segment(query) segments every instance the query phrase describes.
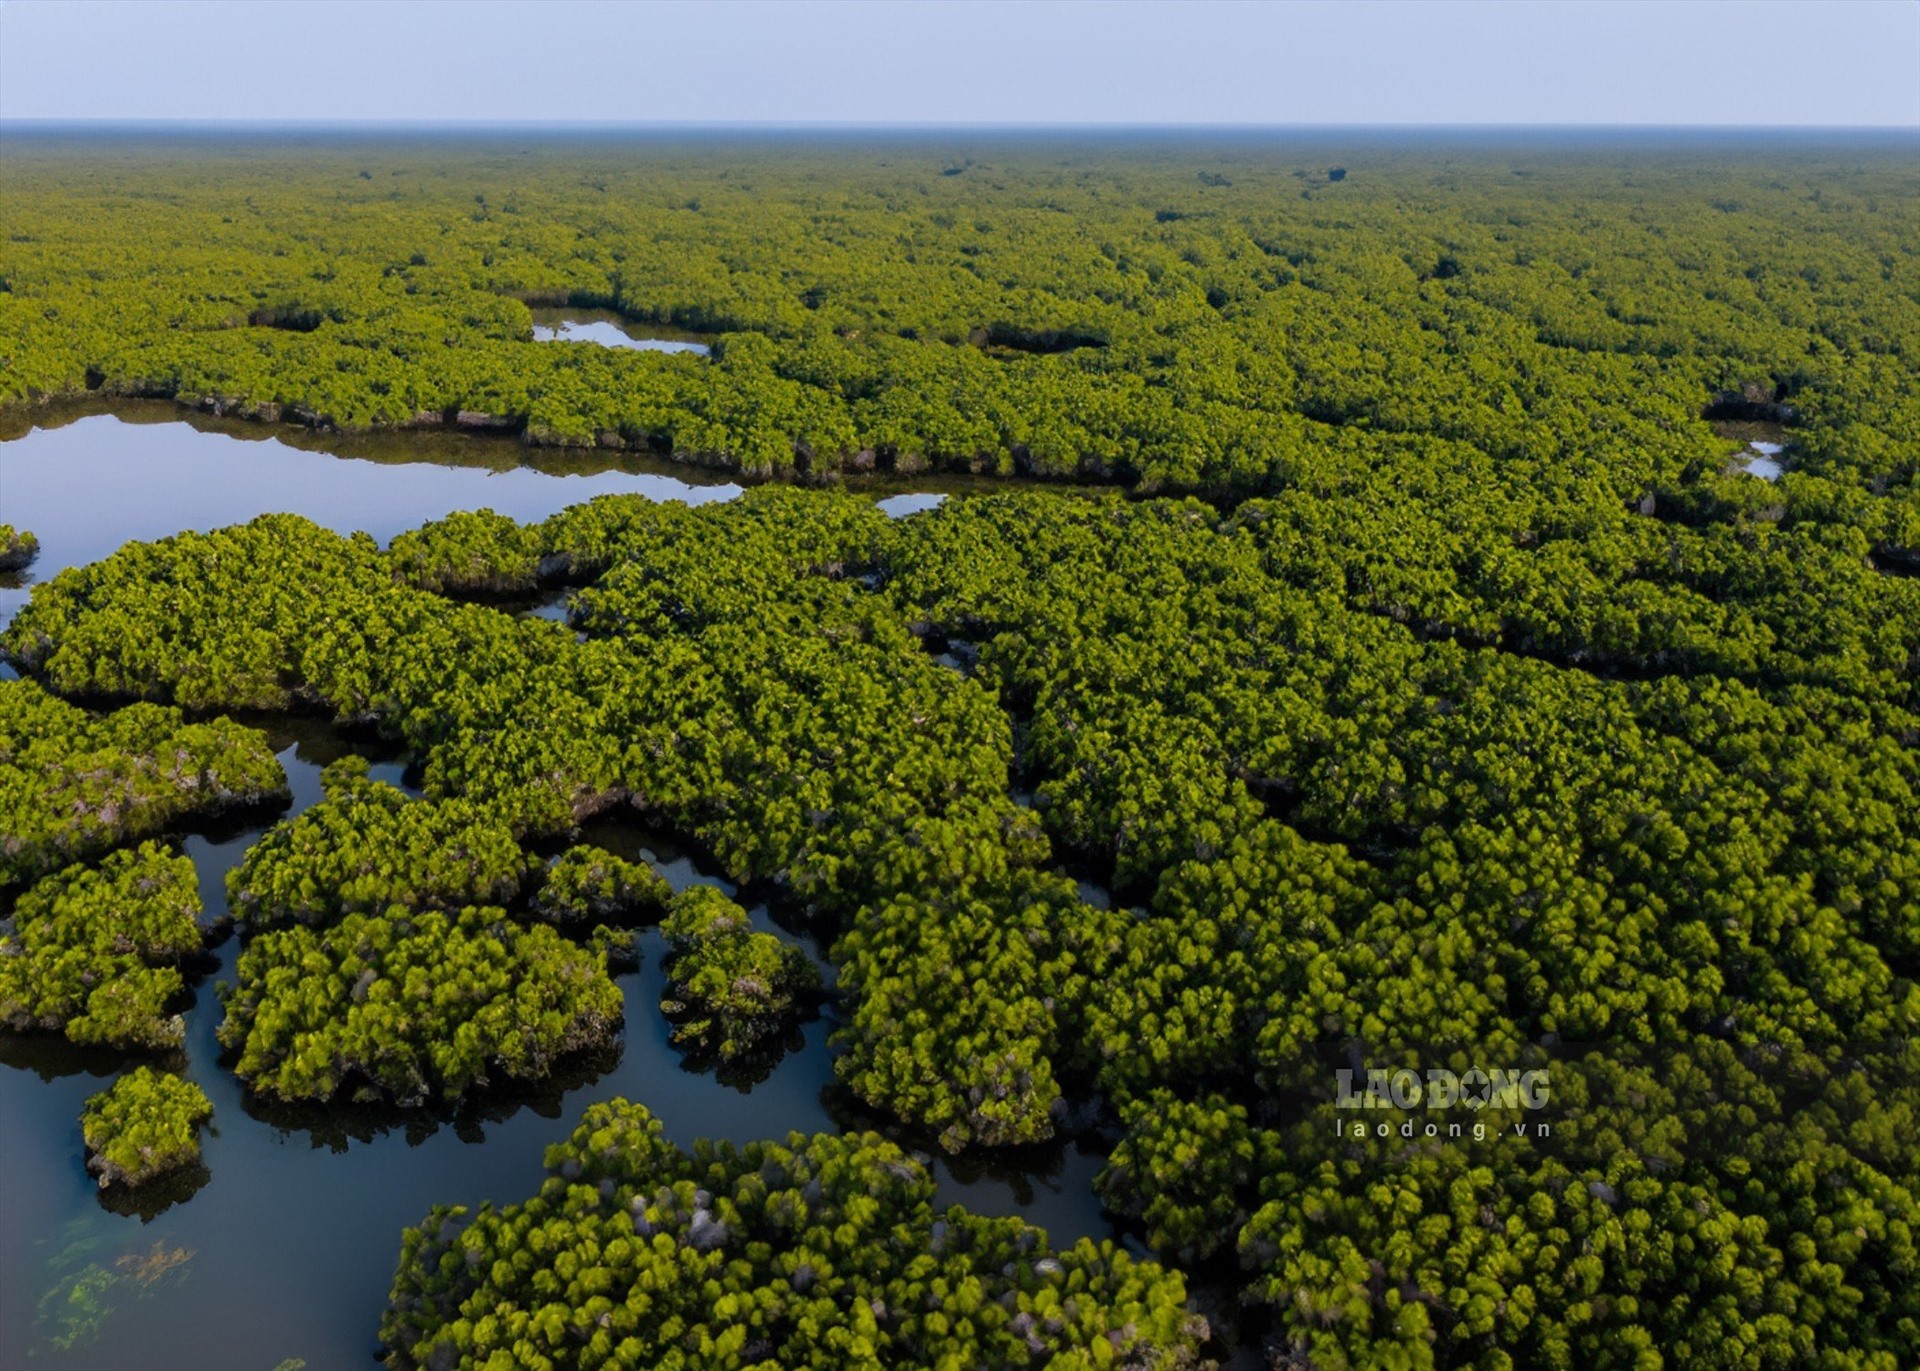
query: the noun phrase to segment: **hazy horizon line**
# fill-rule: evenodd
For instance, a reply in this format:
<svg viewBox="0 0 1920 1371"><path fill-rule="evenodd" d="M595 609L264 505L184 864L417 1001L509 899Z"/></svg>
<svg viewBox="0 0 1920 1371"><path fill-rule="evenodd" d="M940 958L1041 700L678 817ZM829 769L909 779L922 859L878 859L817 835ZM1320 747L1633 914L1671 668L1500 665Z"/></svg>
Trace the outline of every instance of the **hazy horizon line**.
<svg viewBox="0 0 1920 1371"><path fill-rule="evenodd" d="M1295 122L966 120L664 119L446 119L183 117L149 116L64 117L0 115L0 127L179 128L255 128L562 129L566 128L625 129L845 129L858 131L1017 129L1051 130L1286 131L1348 130L1425 131L1541 131L1860 132L1920 134L1920 123L1874 124L1806 123L1685 123L1576 121L1572 122L1310 121Z"/></svg>

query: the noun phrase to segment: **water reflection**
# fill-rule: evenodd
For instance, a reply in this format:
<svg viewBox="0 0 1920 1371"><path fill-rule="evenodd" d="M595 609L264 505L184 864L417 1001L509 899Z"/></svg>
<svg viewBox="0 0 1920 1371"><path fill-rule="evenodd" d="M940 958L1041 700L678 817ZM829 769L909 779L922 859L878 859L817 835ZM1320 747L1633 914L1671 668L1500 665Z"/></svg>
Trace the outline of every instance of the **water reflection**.
<svg viewBox="0 0 1920 1371"><path fill-rule="evenodd" d="M1782 444L1762 441L1753 441L1748 444L1751 455L1744 459L1742 468L1746 473L1768 481L1776 481L1784 474L1784 466L1779 457L1784 449Z"/></svg>
<svg viewBox="0 0 1920 1371"><path fill-rule="evenodd" d="M544 1147L565 1137L587 1103L620 1095L646 1102L679 1144L705 1135L739 1140L835 1128L820 1096L833 1077L824 1018L803 1027L801 1049L781 1061L749 1095L687 1069L657 1008L664 984L659 934L650 932L639 969L615 978L626 999L626 1029L616 1049L577 1061L543 1089L494 1095L454 1114L286 1109L250 1099L219 1058L217 981L231 980L239 944L230 938L218 950L218 969L194 990L181 1069L210 1095L216 1112L202 1149L207 1180L189 1202L143 1214L107 1215L83 1166L77 1118L83 1104L126 1059L111 1053L83 1053L47 1039L5 1039L1 1062L28 1069L0 1071L0 1153L9 1159L8 1185L0 1188L0 1365L20 1365L29 1354L48 1367L203 1367L206 1329L222 1326L221 1355L229 1364L269 1366L297 1354L313 1368L367 1365L401 1228L419 1219L432 1204L522 1199L538 1188ZM117 1239L113 1221L145 1226L152 1240L198 1251L196 1280L159 1298L112 1302L110 1318L88 1313L79 1326L35 1324L43 1298L61 1302L90 1289L34 1235L58 1234L90 1215L102 1215L101 1242ZM248 721L272 730L298 813L320 797L320 769L348 752L370 753L380 778L405 783L405 759L308 718L266 717ZM195 864L209 919L225 918L225 875L266 828L263 822L239 831L189 834L182 847ZM702 878L688 857L668 852L662 870L684 884Z"/></svg>
<svg viewBox="0 0 1920 1371"><path fill-rule="evenodd" d="M27 600L31 581L104 557L129 540L154 540L186 530L208 530L289 509L340 533L364 530L380 540L456 510L490 508L521 521L538 520L597 495L622 492L695 503L734 498L741 488L732 484L702 484L658 471L612 468L577 475L533 466L490 467L319 456L284 442L280 430L260 425L238 431L211 431L186 424L170 406L171 423L135 423L117 414L94 414L0 444L0 519L35 532L41 543L41 557L17 586L0 585L0 625ZM467 440L522 457L530 450L497 441Z"/></svg>
<svg viewBox="0 0 1920 1371"><path fill-rule="evenodd" d="M502 438L429 431L318 435L299 428L193 415L163 400L57 406L33 412L35 423L0 429L0 521L37 534L41 553L29 570L0 576L0 628L28 601L31 586L62 569L100 559L130 540L149 540L248 521L266 512L293 511L340 533L364 530L384 544L396 534L457 510L490 509L528 523L598 495L622 492L695 504L736 498L743 488L715 473L626 452L532 448ZM879 507L895 518L940 504L945 493L914 490L879 499ZM956 491L986 488L978 478L913 477L915 485L940 485ZM563 602L525 606L540 617L565 618ZM881 494L887 485L864 477L857 486Z"/></svg>
<svg viewBox="0 0 1920 1371"><path fill-rule="evenodd" d="M368 1366L401 1231L437 1203L513 1202L538 1189L545 1146L565 1138L587 1104L620 1095L646 1103L676 1143L877 1127L916 1143L835 1085L831 1005L799 1026L785 1053L753 1079L701 1070L676 1047L658 1006L665 986L663 937L642 930L639 966L615 977L626 1001L626 1028L610 1051L576 1059L543 1088L496 1094L449 1113L281 1109L250 1099L220 1059L218 983L232 980L239 941L225 937L191 992L184 1050L161 1060L205 1089L215 1108L198 1171L183 1188L129 1205L106 1202L84 1167L79 1118L83 1103L130 1063L126 1055L0 1033L0 1153L8 1167L0 1195L0 1366L201 1368L216 1328L219 1365L268 1367L297 1355L313 1370ZM42 557L17 585L0 584L0 624L26 599L31 581L107 555L125 542L213 528L288 508L341 532L364 529L381 540L454 510L490 507L524 522L612 490L693 502L733 498L741 488L620 454L540 453L503 440L436 434L317 437L295 429L182 417L178 407L157 402L71 411L0 446L0 519L39 534ZM287 809L227 816L174 835L195 866L209 927L226 923L225 876L270 824L319 800L321 768L348 754L368 757L375 776L417 794L411 758L369 731L347 731L310 716L242 715L268 735L291 784ZM931 1162L940 1202L1029 1217L1060 1242L1111 1231L1090 1188L1100 1149L1067 1141L1036 1149ZM676 888L714 883L747 906L753 925L806 948L831 986L830 931L801 927L754 888L736 890L706 857L620 813L595 819L582 839L649 862ZM565 618L565 591L510 607L540 617ZM881 502L895 517L934 506L943 497L916 493Z"/></svg>
<svg viewBox="0 0 1920 1371"><path fill-rule="evenodd" d="M877 506L891 518L901 518L936 508L947 498L944 493L921 493L915 492L886 497L877 502Z"/></svg>
<svg viewBox="0 0 1920 1371"><path fill-rule="evenodd" d="M607 347L709 356L710 346L697 335L656 325L631 323L612 311L569 309L534 309L533 337L537 341L587 342Z"/></svg>
<svg viewBox="0 0 1920 1371"><path fill-rule="evenodd" d="M450 1112L285 1107L250 1098L220 1060L218 982L232 981L239 940L228 937L216 950L217 967L193 988L183 1052L166 1061L205 1089L216 1109L191 1186L111 1213L83 1165L78 1119L82 1104L129 1060L118 1053L78 1050L57 1039L1 1037L0 1154L8 1159L8 1184L0 1189L0 1364L62 1368L138 1365L160 1371L206 1366L207 1329L219 1327L222 1364L269 1367L286 1357L305 1357L310 1369L368 1366L401 1231L437 1203L511 1202L538 1188L545 1146L565 1138L588 1103L621 1095L646 1103L681 1146L703 1136L745 1140L853 1128L894 1129L834 1085L831 1008L799 1026L796 1042L756 1080L722 1079L685 1058L658 1006L666 984L663 936L652 928L639 934L640 965L616 977L627 1007L624 1034L610 1050L575 1059L543 1086L489 1095ZM1112 1232L1091 1189L1100 1151L1069 1141L931 1162L940 1204L964 1203L983 1213L1024 1215L1060 1242ZM376 777L412 790L408 758L378 739L298 715L253 715L244 720L268 733L288 778L293 801L283 813L186 833L181 845L195 865L209 921L226 919L225 875L276 818L297 814L321 798L320 770L348 753L368 756ZM719 875L707 858L623 813L590 822L582 839L654 865L676 890L712 883L748 906L755 927L798 943L824 965L825 940ZM143 1285L115 1266L155 1252L192 1254L192 1274Z"/></svg>

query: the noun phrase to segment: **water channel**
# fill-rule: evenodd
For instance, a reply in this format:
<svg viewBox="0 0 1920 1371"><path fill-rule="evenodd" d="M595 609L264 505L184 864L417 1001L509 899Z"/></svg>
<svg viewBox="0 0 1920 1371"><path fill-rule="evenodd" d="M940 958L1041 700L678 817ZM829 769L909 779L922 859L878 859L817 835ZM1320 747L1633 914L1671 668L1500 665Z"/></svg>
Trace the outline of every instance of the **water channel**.
<svg viewBox="0 0 1920 1371"><path fill-rule="evenodd" d="M800 1044L748 1089L687 1067L657 1007L664 980L659 933L646 933L639 968L620 977L627 1017L620 1049L540 1091L444 1117L335 1110L304 1116L260 1109L218 1059L216 981L230 979L237 940L219 947L220 967L198 985L178 1066L209 1093L217 1113L204 1145L205 1183L145 1198L146 1213L112 1211L83 1167L79 1112L130 1059L69 1048L62 1039L0 1036L0 1367L271 1368L297 1357L311 1370L369 1367L401 1231L437 1203L514 1202L538 1188L544 1147L565 1137L587 1103L620 1095L644 1102L682 1145L702 1136L745 1139L877 1124L834 1085L831 1008L803 1026ZM546 454L503 439L444 434L335 438L282 427L183 418L176 407L154 402L55 410L0 445L0 521L37 533L42 553L29 571L0 583L0 624L11 617L39 579L108 554L125 541L217 527L288 509L338 531L365 530L380 540L454 510L486 507L529 521L598 494L620 491L695 502L735 498L739 485L622 454ZM941 1201L1030 1218L1059 1242L1113 1233L1090 1187L1102 1161L1095 1149L1070 1141L1028 1150L934 1161ZM269 733L300 810L319 798L319 769L348 751L367 755L381 778L404 785L409 761L372 737L350 736L318 719L272 716L246 720ZM265 826L176 834L198 871L210 923L225 913L223 878ZM589 839L654 864L675 886L724 880L658 835L621 822L598 824ZM888 513L904 517L938 502L940 491L873 488ZM776 927L764 905L754 922Z"/></svg>

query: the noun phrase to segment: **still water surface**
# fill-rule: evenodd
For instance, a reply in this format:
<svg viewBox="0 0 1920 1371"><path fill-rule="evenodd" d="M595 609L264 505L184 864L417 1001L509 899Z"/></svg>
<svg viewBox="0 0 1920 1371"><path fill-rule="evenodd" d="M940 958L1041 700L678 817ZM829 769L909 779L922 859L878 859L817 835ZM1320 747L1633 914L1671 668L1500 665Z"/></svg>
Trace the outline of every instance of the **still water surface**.
<svg viewBox="0 0 1920 1371"><path fill-rule="evenodd" d="M206 1090L217 1110L204 1147L207 1181L156 1214L109 1213L83 1166L79 1110L127 1061L68 1049L59 1040L0 1038L0 1367L274 1368L283 1358L304 1357L310 1370L369 1367L401 1231L434 1204L518 1201L538 1188L544 1147L565 1137L587 1104L619 1094L646 1103L680 1144L704 1136L741 1140L873 1124L833 1083L830 1010L803 1026L800 1045L747 1090L687 1068L657 1007L664 980L659 933L646 933L639 970L620 976L628 1017L617 1059L591 1062L537 1097L493 1101L458 1118L334 1111L322 1116L273 1115L254 1107L218 1059L216 981L229 978L238 945L229 938L191 1005L182 1070ZM567 456L544 468L516 465L527 451L495 440L345 440L355 458L311 450L312 439L270 428L185 423L172 410L126 405L0 442L0 520L37 532L43 552L22 585L0 588L0 622L28 597L33 580L107 554L124 542L240 522L267 511L292 510L342 532L363 529L381 539L453 510L489 507L526 521L612 490L693 501L732 498L740 488L626 463L588 472ZM936 1161L940 1200L1041 1223L1059 1243L1112 1232L1090 1189L1101 1156L1070 1141L1009 1155ZM349 751L370 757L380 778L403 784L408 760L372 739L352 738L314 720L275 716L248 721L268 730L293 788L293 813L319 798L319 769ZM209 922L225 912L224 875L262 832L261 827L180 835L199 873ZM613 821L596 825L589 839L649 860L675 885L724 881L656 833ZM941 498L916 492L883 501L890 514L907 515ZM755 923L796 939L758 905ZM557 614L555 601L527 612Z"/></svg>
<svg viewBox="0 0 1920 1371"><path fill-rule="evenodd" d="M655 325L633 323L610 311L567 309L534 309L533 337L537 341L589 342L606 347L665 352L684 352L704 356L710 354L710 346L697 335Z"/></svg>
<svg viewBox="0 0 1920 1371"><path fill-rule="evenodd" d="M20 439L0 443L0 521L35 532L42 548L28 578L102 558L130 539L152 540L186 530L206 531L277 511L293 511L341 533L364 530L380 541L448 512L488 507L522 521L541 519L595 495L626 492L693 503L736 497L740 486L712 481L698 485L699 473L681 467L674 475L637 462L578 473L559 467L477 464L532 456L577 462L566 454L547 454L504 440L432 435L388 435L365 449L372 455L345 458L292 445L297 430L251 423L201 427L180 420L176 408L156 404L81 416L61 427L36 428ZM8 621L27 597L28 588L0 586L0 624ZM431 460L396 461L411 448Z"/></svg>
<svg viewBox="0 0 1920 1371"><path fill-rule="evenodd" d="M1777 481L1784 473L1785 468L1781 458L1784 448L1783 444L1763 441L1753 441L1748 444L1750 454L1743 459L1743 470L1747 473L1768 481Z"/></svg>

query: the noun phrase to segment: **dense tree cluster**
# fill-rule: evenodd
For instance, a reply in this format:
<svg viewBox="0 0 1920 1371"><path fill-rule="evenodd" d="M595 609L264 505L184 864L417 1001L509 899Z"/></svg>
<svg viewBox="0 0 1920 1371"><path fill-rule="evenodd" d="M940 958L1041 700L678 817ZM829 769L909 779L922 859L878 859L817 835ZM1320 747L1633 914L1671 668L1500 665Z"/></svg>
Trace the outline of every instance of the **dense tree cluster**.
<svg viewBox="0 0 1920 1371"><path fill-rule="evenodd" d="M676 1022L674 1040L729 1062L755 1054L768 1039L784 1030L819 987L819 976L803 951L770 933L752 931L746 911L711 886L694 886L675 896L661 925L671 951L669 979L661 1009Z"/></svg>
<svg viewBox="0 0 1920 1371"><path fill-rule="evenodd" d="M88 1099L81 1119L89 1170L97 1174L102 1188L114 1185L137 1186L199 1161L199 1129L213 1114L212 1104L199 1086L178 1076L143 1066L122 1075L110 1089Z"/></svg>
<svg viewBox="0 0 1920 1371"><path fill-rule="evenodd" d="M60 1031L73 1042L154 1051L180 1045L185 1025L174 1009L185 987L181 965L202 951L201 900L193 863L150 842L109 854L97 867L76 864L39 881L20 896L0 936L0 1023L15 1030Z"/></svg>
<svg viewBox="0 0 1920 1371"><path fill-rule="evenodd" d="M1906 1357L1911 1169L1865 1133L1786 1122L1915 1105L1898 1051L1850 1068L1847 1043L1905 1043L1914 1029L1920 832L1911 651L1920 638L1920 588L1737 510L1701 526L1663 525L1660 563L1634 578L1600 560L1605 538L1503 540L1524 552L1499 582L1584 605L1548 644L1477 616L1476 602L1513 612L1414 510L1381 566L1428 569L1405 591L1337 571L1346 540L1305 495L1236 505L1022 492L960 500L895 524L855 497L770 488L702 509L603 498L516 536L590 582L575 595L575 631L399 584L372 548L326 612L272 582L255 596L283 689L393 730L421 757L428 800L354 782L375 815L466 816L523 842L621 802L677 829L831 930L843 1008L838 1071L856 1094L956 1147L1047 1138L1078 1090L1107 1099L1124 1134L1101 1189L1172 1258L1236 1252L1286 1345L1321 1359L1559 1357L1563 1347L1687 1345L1672 1310L1721 1309L1705 1364L1738 1364L1741 1347L1827 1345ZM392 911L259 935L245 951L226 1033L255 1087L295 1097L362 1088L422 1100L548 1061L603 974L598 954L499 914ZM1736 1073L1763 1051L1792 1053L1794 1095L1751 1089L1739 1097L1781 1164L1831 1146L1887 1217L1841 1248L1819 1248L1836 1216L1792 1198L1793 1177L1741 1187L1762 1163L1736 1128L1717 1151L1641 1160L1661 1187L1624 1188L1599 1150L1550 1156L1565 1173L1446 1146L1360 1158L1330 1127L1328 1048L1351 1041L1376 1060L1466 1052L1508 1059L1578 1041L1683 1046ZM12 630L57 669L70 642L125 640L130 663L149 628L134 573L170 578L215 544L260 569L362 558L351 542L298 521L274 520L123 553L89 570L85 599L50 581ZM1750 1240L1714 1290L1693 1261L1651 1264L1632 1243L1600 1248L1579 1284L1541 1274L1538 1255L1487 1263L1441 1216L1474 1184L1472 1215L1522 1241L1551 1195L1597 1184L1637 1207L1619 1221L1672 1251L1705 1203ZM128 678L134 694L229 678L220 663L254 639L212 612L172 619L163 669ZM1739 1293L1780 1252L1813 1242L1823 1266L1785 1324ZM1394 1230L1307 1219L1375 1205L1432 1217L1429 1266L1387 1253ZM573 926L617 921L630 879L597 853L552 886L597 891ZM1667 574L1670 631L1704 645L1691 654L1613 636ZM1651 1068L1621 1080L1579 1057L1556 1066L1633 1101L1676 1089ZM481 1015L453 988L511 983L559 1000ZM1474 1313L1480 1298L1530 1307L1525 1332ZM462 874L477 843L421 846ZM349 824L302 861L354 850ZM1115 901L1090 896L1064 864L1110 884ZM326 857L320 889L359 870ZM1726 615L1754 625L1736 658Z"/></svg>
<svg viewBox="0 0 1920 1371"><path fill-rule="evenodd" d="M1906 1128L1918 1079L1911 1047L1869 1048L1830 1057L1702 1043L1683 1049L1609 1049L1553 1062L1553 1138L1518 1141L1519 1111L1487 1111L1484 1138L1434 1145L1419 1130L1436 1115L1392 1110L1366 1120L1383 1140L1329 1148L1321 1125L1281 1130L1273 1140L1290 1161L1259 1180L1255 1215L1239 1234L1242 1263L1258 1273L1256 1292L1289 1312L1288 1342L1294 1355L1317 1362L1436 1364L1896 1367L1911 1361L1914 1332L1914 1143Z"/></svg>
<svg viewBox="0 0 1920 1371"><path fill-rule="evenodd" d="M1189 1262L1210 1256L1232 1241L1249 1216L1238 1203L1259 1177L1288 1169L1288 1157L1261 1154L1245 1108L1214 1095L1187 1102L1165 1091L1156 1091L1131 1101L1122 1115L1126 1133L1096 1184L1109 1209L1144 1221L1151 1247Z"/></svg>
<svg viewBox="0 0 1920 1371"><path fill-rule="evenodd" d="M34 137L10 139L0 238L0 333L12 342L0 376L0 403L87 393L160 395L221 412L344 426L460 423L518 431L540 443L637 448L757 474L801 475L872 467L1109 476L1173 486L1325 488L1360 473L1481 453L1516 487L1583 486L1638 500L1718 470L1725 452L1699 413L1792 418L1796 441L1779 503L1824 509L1895 553L1920 547L1911 436L1920 423L1911 377L1920 367L1920 222L1903 149L1646 145L1624 149L1385 143L983 144L961 150L910 140L840 148L660 140L601 146L273 147L119 149ZM533 340L528 303L569 303L716 333L712 358ZM409 565L449 586L519 579L536 567L501 539L498 566L463 563L461 521L411 544Z"/></svg>
<svg viewBox="0 0 1920 1371"><path fill-rule="evenodd" d="M538 1082L561 1056L610 1042L622 1019L622 1001L600 954L581 948L544 925L521 926L497 909L470 907L452 913L394 908L381 914L352 914L320 930L301 926L256 935L241 953L235 987L222 986L227 1006L219 1039L235 1056L233 1069L253 1090L277 1099L328 1102L342 1096L408 1104L456 1100L470 1090L513 1081Z"/></svg>
<svg viewBox="0 0 1920 1371"><path fill-rule="evenodd" d="M0 887L21 883L195 816L208 816L239 807L286 800L285 776L260 734L222 719L188 724L177 710L141 704L98 716L52 696L31 681L0 680Z"/></svg>
<svg viewBox="0 0 1920 1371"><path fill-rule="evenodd" d="M129 545L98 563L62 570L34 590L34 597L8 628L8 652L47 688L68 696L167 700L184 708L284 708L303 700L296 686L307 654L324 651L324 630L345 605L364 598L364 587L389 578L371 538L339 539L296 515L267 515L245 526ZM92 624L98 635L81 637L72 631L81 622ZM43 625L62 623L57 644Z"/></svg>
<svg viewBox="0 0 1920 1371"><path fill-rule="evenodd" d="M773 1366L798 1368L1194 1366L1207 1324L1186 1311L1181 1277L1101 1243L1050 1252L1043 1232L1022 1222L933 1209L933 1183L923 1165L876 1135L790 1137L784 1142L698 1144L690 1154L672 1146L643 1106L619 1100L592 1106L569 1140L547 1151L548 1177L535 1197L502 1208L439 1208L406 1234L382 1335L389 1367L471 1366L668 1368Z"/></svg>
<svg viewBox="0 0 1920 1371"><path fill-rule="evenodd" d="M0 683L8 880L22 883L258 785L240 732L168 711L299 704L383 730L414 757L425 800L338 769L320 806L262 841L234 879L249 935L223 1036L255 1089L292 1099L368 1092L415 1103L534 1074L617 1018L605 929L650 921L668 900L652 871L572 843L584 818L619 807L666 829L830 938L840 1005L836 1069L851 1093L949 1149L1045 1140L1091 1099L1117 1138L1099 1190L1169 1261L1238 1265L1284 1365L1904 1366L1920 1361L1914 1030L1920 1017L1920 619L1915 500L1916 202L1893 164L1644 162L1342 158L1344 179L1297 178L1269 152L1058 167L1028 152L940 176L743 156L728 175L648 154L583 176L457 168L429 184L397 153L365 181L318 153L276 182L242 163L206 200L206 252L163 238L173 276L49 271L54 254L89 262L153 209L135 196L84 222L70 207L158 173L96 158L97 182L28 149L0 258L0 322L25 340L0 382L20 398L100 386L366 424L460 409L512 419L539 441L642 445L760 473L928 463L1199 487L1209 499L1025 489L962 498L894 523L860 497L766 485L725 506L601 498L525 527L490 513L449 517L380 549L289 515L135 546L37 585L0 646L38 685ZM804 1258L783 1199L802 1157L860 1189L921 1183L864 1139L681 1158L635 1113L594 1116L537 1202L411 1234L387 1334L397 1364L1069 1359L1183 1346L1156 1294L1133 1323L1046 1318L998 1288L1015 1230L967 1219L908 1223L853 1203L832 1241L932 1266L851 1276L841 1248ZM674 901L676 1003L758 1021L792 963L712 890ZM1335 1070L1482 1065L1546 1070L1551 1107L1341 1109ZM721 333L712 361L527 341L523 297L584 300ZM1730 470L1721 420L1786 422L1788 473L1775 485ZM571 623L517 617L486 597L569 584ZM155 701L94 719L47 694ZM1102 1263L1086 1288L1163 1276ZM921 1282L948 1280L936 1325Z"/></svg>
<svg viewBox="0 0 1920 1371"><path fill-rule="evenodd" d="M366 759L355 756L330 764L322 774L325 799L268 831L227 875L229 907L251 930L293 923L326 923L348 913L382 911L395 905L453 910L468 904L501 905L514 899L537 868L508 829L482 807L463 801L412 800L396 787L370 778Z"/></svg>
<svg viewBox="0 0 1920 1371"><path fill-rule="evenodd" d="M17 572L30 565L38 554L39 546L36 536L28 530L16 530L13 525L0 523L0 574Z"/></svg>
<svg viewBox="0 0 1920 1371"><path fill-rule="evenodd" d="M498 595L531 590L540 583L542 562L536 530L525 529L507 517L486 509L471 512L459 511L395 537L389 550L395 577L406 583L443 594Z"/></svg>
<svg viewBox="0 0 1920 1371"><path fill-rule="evenodd" d="M231 907L249 934L222 1034L242 1077L262 1093L290 1100L362 1093L416 1104L502 1081L540 1079L556 1057L609 1041L621 1021L621 998L606 973L611 944L587 948L491 907L521 899L543 868L518 842L524 825L510 808L459 798L416 801L368 776L365 762L351 757L324 773L325 799L260 839L228 877ZM375 648L360 630L401 621L374 610L354 629L336 620L342 606L392 605L430 623L443 600L394 584L386 559L365 539L341 540L302 520L272 517L249 527L126 549L118 563L64 573L39 589L42 605L94 604L96 625L120 624L132 638L53 650L30 606L8 641L16 660L51 684L81 697L131 695L234 708L314 700L301 669L322 661L329 679L364 685ZM18 881L199 813L285 795L285 779L258 734L220 719L187 725L175 709L147 702L95 717L25 681L0 683L0 762L9 780L4 872ZM64 1029L73 1040L149 1049L179 1042L180 959L202 948L197 887L190 863L150 847L49 876L20 897L0 961L0 1008L15 1027ZM664 903L651 872L571 861L548 896L550 917L598 912L602 903Z"/></svg>
<svg viewBox="0 0 1920 1371"><path fill-rule="evenodd" d="M1282 526L1286 497L1219 516L1201 506L999 497L952 504L903 530L888 587L941 635L978 644L977 672L1027 717L1024 761L1051 834L1140 902L1091 977L1060 1057L1101 1084L1127 1129L1101 1188L1167 1254L1191 1259L1230 1239L1279 1320L1282 1346L1315 1364L1629 1364L1658 1350L1686 1365L1898 1365L1913 1354L1913 1152L1878 1131L1917 1107L1909 1047L1863 1054L1855 1043L1910 1043L1915 1022L1916 792L1913 652L1920 630L1913 584L1863 574L1846 592L1795 580L1786 548L1777 569L1699 582L1696 618L1747 603L1770 620L1745 663L1594 652L1597 637L1638 614L1641 581L1593 577L1575 558L1519 564L1543 588L1582 578L1595 613L1567 623L1562 651L1533 653L1494 631L1476 643L1394 610L1366 580L1308 574L1305 559L1346 556L1344 538ZM1668 1059L1605 1052L1554 1063L1561 1142L1545 1156L1410 1137L1360 1150L1334 1133L1325 1047L1354 1041L1375 1064L1472 1053L1518 1059L1541 1043L1687 1044ZM1709 537L1731 550L1766 549L1769 528L1734 521L1721 530L1669 530L1670 564L1684 569ZM1416 507L1383 570L1407 569L1447 541ZM1826 1164L1850 1178L1825 1194L1804 1191L1807 1167ZM1443 563L1427 594L1459 595L1468 577ZM1714 1080L1674 1077L1694 1053Z"/></svg>
<svg viewBox="0 0 1920 1371"><path fill-rule="evenodd" d="M629 861L589 844L570 847L547 868L543 881L533 900L534 912L566 928L590 928L602 924L624 928L658 920L674 896L669 883L644 862Z"/></svg>

